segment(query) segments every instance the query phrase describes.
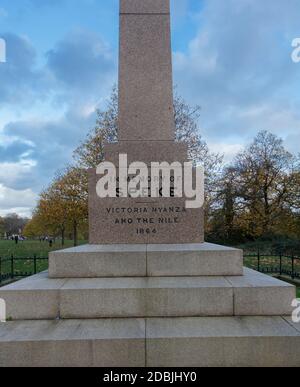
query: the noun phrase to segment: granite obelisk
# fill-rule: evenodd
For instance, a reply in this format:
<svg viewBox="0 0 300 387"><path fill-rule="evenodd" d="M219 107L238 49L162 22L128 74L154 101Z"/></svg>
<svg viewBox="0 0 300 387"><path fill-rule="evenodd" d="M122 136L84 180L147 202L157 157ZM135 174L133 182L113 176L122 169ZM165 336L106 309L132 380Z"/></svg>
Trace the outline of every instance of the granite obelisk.
<svg viewBox="0 0 300 387"><path fill-rule="evenodd" d="M120 45L119 88L119 141L174 141L174 120L173 109L171 43L170 34L170 15L169 0L141 1L126 1L121 1L120 12Z"/></svg>
<svg viewBox="0 0 300 387"><path fill-rule="evenodd" d="M119 154L127 154L128 162L141 161L149 165L152 162L187 162L187 144L175 142L175 126L173 104L172 57L171 46L170 19L170 0L153 0L149 1L131 0L120 0L119 102L119 140L117 144L108 144L105 149L105 160L112 162L118 167ZM190 210L185 208L185 198L114 198L100 199L96 194L97 176L94 169L90 174L89 194L90 232L90 244L145 244L200 243L204 242L203 223L203 209Z"/></svg>

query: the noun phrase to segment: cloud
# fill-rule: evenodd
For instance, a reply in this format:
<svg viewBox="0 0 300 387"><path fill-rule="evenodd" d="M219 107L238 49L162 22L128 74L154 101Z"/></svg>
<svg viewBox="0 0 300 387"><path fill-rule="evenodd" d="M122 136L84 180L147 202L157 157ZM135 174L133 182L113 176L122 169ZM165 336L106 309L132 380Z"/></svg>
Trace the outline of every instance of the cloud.
<svg viewBox="0 0 300 387"><path fill-rule="evenodd" d="M16 121L6 125L3 130L3 135L7 138L14 138L15 140L8 143L6 147L0 148L0 182L14 189L24 189L30 187L38 192L49 184L57 170L62 169L71 161L73 152L80 142L85 136L88 130L94 126L96 118L95 106L88 104L80 104L80 108L78 105L71 105L68 110L60 119Z"/></svg>
<svg viewBox="0 0 300 387"><path fill-rule="evenodd" d="M18 213L26 216L30 216L31 211L34 207L36 203L37 196L31 189L21 190L17 191L6 187L0 183L0 216L2 216L11 213ZM16 203L19 205L16 207Z"/></svg>
<svg viewBox="0 0 300 387"><path fill-rule="evenodd" d="M300 127L297 121L299 117L298 108L300 100L296 85L300 83L300 69L291 60L291 40L300 33L299 23L300 7L299 1L266 0L262 2L250 0L230 0L222 2L218 0L206 0L199 16L199 29L194 39L190 41L187 52L175 52L174 57L175 78L181 92L193 103L199 103L203 109L202 123L204 136L215 141L220 137L226 136L230 142L238 137L239 144L259 130L265 129L279 133L286 130L299 131ZM277 127L281 124L281 130Z"/></svg>
<svg viewBox="0 0 300 387"><path fill-rule="evenodd" d="M2 34L1 37L6 40L7 52L7 62L0 67L0 107L17 105L24 104L28 106L41 101L49 103L55 102L61 105L62 101L66 104L71 103L79 99L99 100L101 95L105 95L115 81L117 72L115 56L110 47L96 34L86 30L77 30L70 33L63 39L57 43L55 47L46 53L46 65L42 67L37 67L37 52L28 38L9 33Z"/></svg>
<svg viewBox="0 0 300 387"><path fill-rule="evenodd" d="M11 189L22 190L31 187L35 192L39 192L49 184L57 170L65 167L72 159L72 153L95 123L96 117L96 110L101 100L101 93L104 97L112 87L116 68L111 51L97 35L84 31L78 31L70 34L59 42L47 55L47 62L44 68L35 71L35 54L30 42L23 38L11 37L11 41L17 42L14 46L20 58L24 58L25 69L18 68L19 59L15 58L10 64L10 68L5 72L16 78L13 91L7 87L2 96L12 106L17 103L16 94L24 88L24 96L29 99L39 79L47 80L47 87L37 88L37 93L45 99L44 106L51 104L53 108L40 113L36 103L36 114L26 114L24 119L8 122L0 131L0 182ZM40 100L36 94L33 101ZM7 79L5 86L10 85ZM12 70L15 65L16 73ZM56 114L52 113L56 108Z"/></svg>
<svg viewBox="0 0 300 387"><path fill-rule="evenodd" d="M232 161L235 156L244 149L244 145L242 144L234 143L228 144L224 142L214 142L216 143L211 142L213 143L208 143L209 149L213 152L224 155L224 163L228 163Z"/></svg>
<svg viewBox="0 0 300 387"><path fill-rule="evenodd" d="M16 140L12 142L6 146L4 146L0 142L0 161L3 162L14 162L19 161L20 158L27 158L32 154L33 150L31 146L28 142L19 141L17 138Z"/></svg>
<svg viewBox="0 0 300 387"><path fill-rule="evenodd" d="M52 6L60 6L65 3L66 0L27 0L28 3L33 6L38 8L42 8Z"/></svg>
<svg viewBox="0 0 300 387"><path fill-rule="evenodd" d="M8 17L8 13L4 8L0 7L0 19L3 18L4 18Z"/></svg>
<svg viewBox="0 0 300 387"><path fill-rule="evenodd" d="M0 105L3 109L4 104L18 105L16 104L24 103L29 106L34 99L41 96L45 91L45 81L42 71L36 70L36 52L29 39L23 36L18 36L14 34L7 33L0 36L6 41L7 57L7 63L0 65Z"/></svg>
<svg viewBox="0 0 300 387"><path fill-rule="evenodd" d="M109 46L97 35L91 32L83 30L78 30L69 34L61 41L57 43L56 47L51 50L47 53L47 64L48 68L56 79L66 88L71 88L71 92L77 92L92 95L95 93L99 93L101 89L106 88L108 83L110 83L116 74L116 67L115 58Z"/></svg>
<svg viewBox="0 0 300 387"><path fill-rule="evenodd" d="M85 137L88 131L95 125L96 109L110 91L117 74L116 55L100 36L90 31L80 29L69 33L47 52L43 66L33 45L27 37L9 33L2 35L6 40L8 49L7 63L0 67L0 109L5 113L6 119L2 119L3 127L0 127L0 183L2 199L0 203L1 211L6 213L18 209L18 213L29 213L37 194L50 183L58 169L63 169L72 159L73 151ZM40 1L29 0L32 6L40 6ZM14 119L6 120L13 115ZM55 2L59 6L60 0ZM36 195L31 195L28 190Z"/></svg>
<svg viewBox="0 0 300 387"><path fill-rule="evenodd" d="M285 142L290 151L294 153L295 155L299 155L300 157L300 150L299 146L300 142L300 130L297 130L299 131L287 135Z"/></svg>
<svg viewBox="0 0 300 387"><path fill-rule="evenodd" d="M36 165L36 162L33 160L21 160L17 162L0 162L0 184L2 184L9 188L16 189L16 190L29 188L32 181L32 173L33 169Z"/></svg>

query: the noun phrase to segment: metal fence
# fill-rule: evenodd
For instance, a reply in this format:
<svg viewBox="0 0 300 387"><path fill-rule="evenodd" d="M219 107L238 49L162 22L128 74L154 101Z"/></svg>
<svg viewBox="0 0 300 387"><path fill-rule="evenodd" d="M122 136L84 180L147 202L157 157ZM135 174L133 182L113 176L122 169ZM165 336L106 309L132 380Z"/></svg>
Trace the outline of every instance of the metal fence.
<svg viewBox="0 0 300 387"><path fill-rule="evenodd" d="M244 255L244 264L248 267L267 274L277 274L281 276L284 275L289 277L294 280L295 279L300 279L300 257L292 255L285 255L281 253L277 255L271 254L261 254L259 251L255 254L248 254Z"/></svg>
<svg viewBox="0 0 300 387"><path fill-rule="evenodd" d="M0 257L0 284L11 281L15 279L27 277L38 273L42 271L47 270L48 266L48 257L39 257L35 255L32 257L17 257L12 255L8 258Z"/></svg>
<svg viewBox="0 0 300 387"><path fill-rule="evenodd" d="M300 257L281 254L277 255L273 254L262 254L258 251L257 253L245 254L244 257L244 262L245 266L266 274L272 274L285 275L293 279L300 279ZM8 258L0 258L0 285L7 282L17 279L27 277L48 269L48 257L39 257L35 255L32 257L17 257L12 255Z"/></svg>

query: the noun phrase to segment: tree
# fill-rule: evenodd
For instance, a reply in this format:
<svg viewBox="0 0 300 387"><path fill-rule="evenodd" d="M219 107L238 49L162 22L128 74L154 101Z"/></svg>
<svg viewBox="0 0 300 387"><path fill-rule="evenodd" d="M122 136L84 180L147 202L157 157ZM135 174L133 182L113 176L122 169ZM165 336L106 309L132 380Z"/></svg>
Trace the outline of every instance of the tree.
<svg viewBox="0 0 300 387"><path fill-rule="evenodd" d="M285 149L281 139L266 131L261 131L244 151L240 152L229 166L225 166L222 173L215 186L213 206L212 205L207 229L209 239L215 242L230 243L234 244L260 238L269 238L279 237L284 239L299 238L300 234L300 177L299 160Z"/></svg>
<svg viewBox="0 0 300 387"><path fill-rule="evenodd" d="M49 187L41 193L39 202L32 219L25 231L28 236L54 235L52 236L61 235L62 245L64 245L65 235L70 229L73 237L75 247L78 241L78 228L81 226L86 227L88 214L87 172L81 169L72 167L67 167L66 169L58 173Z"/></svg>
<svg viewBox="0 0 300 387"><path fill-rule="evenodd" d="M4 221L4 220L1 216L0 219L0 236L3 236L5 234Z"/></svg>
<svg viewBox="0 0 300 387"><path fill-rule="evenodd" d="M216 180L215 186L213 206L212 206L207 228L209 239L219 243L233 243L240 242L243 237L243 232L240 227L239 222L239 217L241 214L237 200L236 183L235 185L236 177L236 171L231 167L225 166L222 172Z"/></svg>
<svg viewBox="0 0 300 387"><path fill-rule="evenodd" d="M291 189L290 204L290 205L294 212L300 214L300 153L299 155L296 162L296 167L291 177L292 183L290 189Z"/></svg>
<svg viewBox="0 0 300 387"><path fill-rule="evenodd" d="M53 221L58 225L62 233L62 239L64 239L65 228L71 225L75 247L77 245L78 233L78 226L87 221L88 213L88 195L87 188L88 184L86 171L78 168L69 167L64 171L58 173L52 185L48 191L47 194L52 202L53 207L51 212L54 217ZM49 206L46 206L48 211L49 213Z"/></svg>
<svg viewBox="0 0 300 387"><path fill-rule="evenodd" d="M115 86L112 91L106 111L97 110L97 117L96 124L93 130L89 132L85 140L74 152L74 158L79 168L94 168L100 164L104 159L104 147L105 143L110 143L117 142L118 112L118 94L116 86Z"/></svg>
<svg viewBox="0 0 300 387"><path fill-rule="evenodd" d="M296 169L292 175L291 178L291 185L290 189L291 193L289 200L290 218L292 218L292 224L291 228L293 231L294 236L299 240L300 238L300 155L299 153L297 160Z"/></svg>
<svg viewBox="0 0 300 387"><path fill-rule="evenodd" d="M50 231L49 226L46 222L45 218L43 218L39 212L39 207L36 207L38 208L34 211L32 219L27 223L25 227L23 232L26 237L30 238L39 237L51 234L51 229Z"/></svg>
<svg viewBox="0 0 300 387"><path fill-rule="evenodd" d="M72 167L68 167L62 174L58 174L54 183L53 188L58 198L60 198L60 208L65 212L65 216L68 222L72 223L74 244L76 247L78 240L78 226L82 223L87 222L88 214L88 180L87 171L79 168Z"/></svg>
<svg viewBox="0 0 300 387"><path fill-rule="evenodd" d="M18 214L12 213L13 214L9 214L4 217L4 230L8 236L9 235L10 235L22 233L23 230L26 224L29 220L30 219L20 217Z"/></svg>
<svg viewBox="0 0 300 387"><path fill-rule="evenodd" d="M239 154L234 161L232 168L235 172L236 198L239 207L242 211L242 215L240 215L240 220L246 224L247 230L250 236L257 237L266 236L275 231L283 211L287 208L291 195L291 187L293 183L293 174L296 164L295 157L284 148L283 140L266 131L261 131L255 138L252 144Z"/></svg>

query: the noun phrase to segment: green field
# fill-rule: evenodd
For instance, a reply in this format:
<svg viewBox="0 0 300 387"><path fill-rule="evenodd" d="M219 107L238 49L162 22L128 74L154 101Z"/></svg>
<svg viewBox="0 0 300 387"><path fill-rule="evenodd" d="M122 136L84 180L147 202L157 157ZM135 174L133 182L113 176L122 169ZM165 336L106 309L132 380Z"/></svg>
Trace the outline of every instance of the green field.
<svg viewBox="0 0 300 387"><path fill-rule="evenodd" d="M36 267L33 259L35 255L38 258L47 258L49 252L62 249L63 248L73 247L73 241L69 240L65 241L65 245L61 246L61 241L56 241L50 249L49 242L43 241L44 242L28 240L26 241L20 241L17 245L14 241L0 240L1 275L4 276L2 286L5 282L9 282L12 278L10 273L14 273L15 277L25 276L34 274L35 271L40 272L48 269L48 259L36 259ZM80 241L79 244L85 244L87 241ZM13 263L11 259L12 255L14 258ZM14 269L12 271L12 264ZM8 278L4 277L8 275Z"/></svg>
<svg viewBox="0 0 300 387"><path fill-rule="evenodd" d="M53 244L52 248L49 247L49 243L45 241L46 242L34 241L31 240L27 241L20 241L17 245L14 241L0 240L0 257L3 259L8 258L12 255L15 257L20 258L18 257L24 258L26 257L31 258L35 255L38 257L47 257L49 252L52 251L59 250L63 248L73 247L73 241L69 240L65 240L65 246L61 246L61 241L57 241ZM79 244L83 244L87 241L79 241Z"/></svg>

